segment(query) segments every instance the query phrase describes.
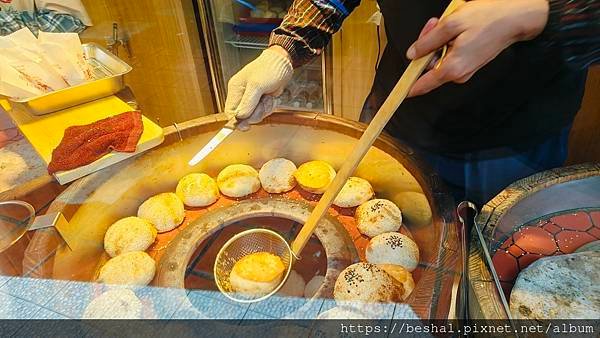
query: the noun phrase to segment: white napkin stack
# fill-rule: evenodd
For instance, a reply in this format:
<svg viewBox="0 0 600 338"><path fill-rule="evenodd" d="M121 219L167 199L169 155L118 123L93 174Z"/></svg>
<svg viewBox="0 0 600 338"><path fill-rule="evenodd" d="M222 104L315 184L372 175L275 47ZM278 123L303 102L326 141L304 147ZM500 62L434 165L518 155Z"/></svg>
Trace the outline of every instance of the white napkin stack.
<svg viewBox="0 0 600 338"><path fill-rule="evenodd" d="M76 33L46 33L40 32L38 39L26 28L4 37L0 37L0 95L6 96L16 100L26 99L79 84L92 79L92 72L85 58L79 37Z"/></svg>

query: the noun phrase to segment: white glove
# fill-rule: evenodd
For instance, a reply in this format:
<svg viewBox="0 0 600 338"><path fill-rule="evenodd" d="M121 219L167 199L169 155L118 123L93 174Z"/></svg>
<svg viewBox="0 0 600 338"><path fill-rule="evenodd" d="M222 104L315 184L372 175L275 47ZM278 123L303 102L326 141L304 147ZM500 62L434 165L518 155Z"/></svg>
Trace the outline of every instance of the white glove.
<svg viewBox="0 0 600 338"><path fill-rule="evenodd" d="M293 75L293 67L290 59L280 52L273 50L273 47L263 51L261 55L246 66L231 78L228 84L228 93L225 105L225 112L229 118L236 117L239 122L237 127L244 131L249 128L249 124L254 124L258 123L268 116L272 114L274 103L273 97L280 96Z"/></svg>

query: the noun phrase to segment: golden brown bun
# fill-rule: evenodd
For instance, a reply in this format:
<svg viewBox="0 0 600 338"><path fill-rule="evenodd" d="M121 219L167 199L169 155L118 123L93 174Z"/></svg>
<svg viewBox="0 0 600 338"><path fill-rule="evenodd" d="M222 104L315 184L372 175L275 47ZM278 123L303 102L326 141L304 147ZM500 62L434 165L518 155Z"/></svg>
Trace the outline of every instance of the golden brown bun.
<svg viewBox="0 0 600 338"><path fill-rule="evenodd" d="M403 285L404 292L402 296L402 300L406 300L411 294L415 287L415 283L411 273L403 267L398 265L386 264L378 264L377 266L382 269L391 276L399 283Z"/></svg>
<svg viewBox="0 0 600 338"><path fill-rule="evenodd" d="M311 193L318 194L323 194L335 177L336 173L333 167L326 162L322 161L313 161L302 164L297 170L294 175L301 188Z"/></svg>
<svg viewBox="0 0 600 338"><path fill-rule="evenodd" d="M297 184L294 174L297 169L295 164L291 161L284 158L278 158L266 162L259 171L259 177L263 189L269 193L283 193L292 190Z"/></svg>
<svg viewBox="0 0 600 338"><path fill-rule="evenodd" d="M183 202L173 193L163 193L152 197L145 201L138 209L138 217L147 220L155 226L159 233L167 232L179 226L183 221L185 217L185 211Z"/></svg>
<svg viewBox="0 0 600 338"><path fill-rule="evenodd" d="M257 170L247 165L237 164L235 165L231 165L222 170L217 177L217 184L221 193L229 197L240 198L257 192L261 186Z"/></svg>
<svg viewBox="0 0 600 338"><path fill-rule="evenodd" d="M230 282L233 290L238 292L255 296L259 296L268 294L278 287L281 281L285 272L286 268L280 258L273 254L265 252L258 252L246 256L235 263L230 275Z"/></svg>
<svg viewBox="0 0 600 338"><path fill-rule="evenodd" d="M374 192L372 186L368 181L361 178L355 177L350 177L338 195L335 199L333 203L335 205L344 208L350 208L359 206L364 203L370 200L374 196Z"/></svg>
<svg viewBox="0 0 600 338"><path fill-rule="evenodd" d="M398 231L402 224L402 215L400 209L391 201L383 199L374 199L360 205L356 210L355 217L358 229L362 234L372 238L378 235L388 232Z"/></svg>
<svg viewBox="0 0 600 338"><path fill-rule="evenodd" d="M98 282L109 284L144 286L148 285L154 277L156 270L156 266L155 262L147 253L138 251L123 254L108 260L100 270L98 278Z"/></svg>
<svg viewBox="0 0 600 338"><path fill-rule="evenodd" d="M219 197L219 191L216 181L206 174L193 173L185 176L179 181L176 190L177 196L183 201L185 205L192 207L203 207L208 206L216 202Z"/></svg>
<svg viewBox="0 0 600 338"><path fill-rule="evenodd" d="M149 222L143 219L136 217L127 217L116 222L110 226L105 235L104 240L104 247L109 256L114 257L124 253L135 251L144 251L154 243L157 233L156 228Z"/></svg>

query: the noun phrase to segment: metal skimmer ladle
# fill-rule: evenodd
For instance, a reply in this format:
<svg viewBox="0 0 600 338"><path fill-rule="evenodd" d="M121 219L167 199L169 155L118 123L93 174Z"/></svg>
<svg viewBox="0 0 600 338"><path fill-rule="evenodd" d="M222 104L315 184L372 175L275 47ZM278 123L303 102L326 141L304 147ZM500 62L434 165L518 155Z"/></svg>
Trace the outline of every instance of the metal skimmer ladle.
<svg viewBox="0 0 600 338"><path fill-rule="evenodd" d="M300 254L322 218L327 212L333 201L382 131L395 112L406 97L414 84L433 59L435 51L425 56L411 62L369 125L353 150L315 207L304 225L290 247L285 239L280 235L273 231L265 229L254 229L242 232L230 239L221 249L217 255L214 267L214 274L216 283L220 291L229 298L235 301L247 303L261 301L275 294L285 283L295 259L299 259ZM229 279L232 269L236 262L243 257L257 252L268 252L278 256L286 267L284 275L277 287L265 295L261 294L253 295L237 293L232 289ZM464 0L453 0L449 5L441 18L443 18L451 13L464 3Z"/></svg>

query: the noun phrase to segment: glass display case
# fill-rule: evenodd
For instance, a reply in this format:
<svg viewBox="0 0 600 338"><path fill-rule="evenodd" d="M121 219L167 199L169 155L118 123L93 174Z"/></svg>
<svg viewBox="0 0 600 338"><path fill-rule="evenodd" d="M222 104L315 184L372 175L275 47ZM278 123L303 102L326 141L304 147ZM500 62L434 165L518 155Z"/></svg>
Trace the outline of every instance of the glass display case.
<svg viewBox="0 0 600 338"><path fill-rule="evenodd" d="M406 73L400 64L412 37L392 38L392 25L419 13L389 11L387 27L376 17L395 1L341 1L354 11L339 16L328 46L310 62L295 69L290 83L275 100L275 113L246 129L224 114L229 80L268 47L271 34L282 23L291 5L304 23L329 11L337 0L306 0L307 11L295 0L198 0L152 1L68 0L80 9L65 13L65 8L41 8L41 0L0 0L0 315L3 337L55 336L85 336L140 336L196 335L281 337L343 335L336 323L331 331L324 319L369 321L386 328L423 328L431 333L481 333L510 326L517 337L522 323L540 324L555 319L592 319L600 327L600 171L599 97L600 69L591 70L582 107L571 129L562 130L560 142L570 141L568 168L562 162L526 164L534 157L551 158L567 147L552 138L541 144L517 136L488 143L484 116L507 117L500 111L518 101L490 100L500 93L498 84L478 87L473 97L432 92L407 100L409 110L397 110L406 93L431 60L416 60ZM20 17L36 11L17 12L13 7L23 2L36 3L38 19L48 15L64 15L82 24L60 32L42 31L42 19L4 33L7 14ZM551 120L546 116L525 121L507 119L506 128L525 126L533 132ZM89 325L80 319L136 319L126 330L113 320ZM461 110L463 102L469 106L486 101L500 110ZM357 122L364 112L382 111L370 124ZM272 61L254 73L272 79ZM472 134L458 116L475 116ZM251 236L268 232L276 235L277 241ZM517 72L519 81L545 72L535 73ZM461 94L458 84L449 84L452 94ZM292 330L282 331L276 320L290 325ZM42 319L73 319L59 324ZM466 147L454 153L459 140ZM412 78L407 85L396 78ZM507 84L515 82L507 71Z"/></svg>
<svg viewBox="0 0 600 338"><path fill-rule="evenodd" d="M227 84L231 77L268 47L270 34L282 21L292 0L229 0L225 1L209 0L199 0L199 7L200 18L207 52L218 109L222 113L227 93ZM283 94L276 99L276 104L279 109L295 111L305 111L331 113L330 102L327 98L330 92L327 88L327 59L330 53L326 51L322 56L296 70L293 79L285 90Z"/></svg>

